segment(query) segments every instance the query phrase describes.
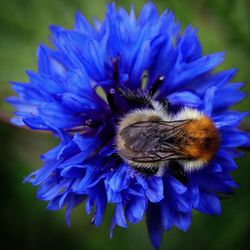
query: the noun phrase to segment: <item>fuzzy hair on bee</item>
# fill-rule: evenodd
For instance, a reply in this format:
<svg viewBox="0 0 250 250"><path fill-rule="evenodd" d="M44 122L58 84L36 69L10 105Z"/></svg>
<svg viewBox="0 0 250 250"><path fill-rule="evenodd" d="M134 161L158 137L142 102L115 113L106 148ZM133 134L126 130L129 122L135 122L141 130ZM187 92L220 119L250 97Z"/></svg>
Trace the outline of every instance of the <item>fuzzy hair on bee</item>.
<svg viewBox="0 0 250 250"><path fill-rule="evenodd" d="M175 114L171 114L163 104L153 99L147 99L150 103L148 107L135 109L128 113L121 119L117 129L116 142L116 148L121 158L132 167L136 171L144 175L149 175L162 176L166 170L171 168L175 170L173 166L177 168L183 169L186 173L195 171L204 168L209 161L213 158L217 151L220 142L219 133L211 119L203 113L196 109L185 107Z"/></svg>

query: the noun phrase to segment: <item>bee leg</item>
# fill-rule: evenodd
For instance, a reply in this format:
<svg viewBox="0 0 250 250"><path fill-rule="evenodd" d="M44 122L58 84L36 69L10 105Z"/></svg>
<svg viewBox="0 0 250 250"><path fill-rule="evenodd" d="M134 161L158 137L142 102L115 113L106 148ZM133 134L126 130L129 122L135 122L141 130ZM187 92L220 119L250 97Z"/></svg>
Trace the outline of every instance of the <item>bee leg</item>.
<svg viewBox="0 0 250 250"><path fill-rule="evenodd" d="M143 105L145 105L150 108L153 108L152 101L152 99L148 92L139 89L135 91L128 89L118 87L117 89L118 93L126 99L136 104Z"/></svg>
<svg viewBox="0 0 250 250"><path fill-rule="evenodd" d="M168 166L168 170L169 174L173 176L176 179L182 183L182 184L187 185L188 181L188 179L182 167L179 163L175 161L171 161Z"/></svg>
<svg viewBox="0 0 250 250"><path fill-rule="evenodd" d="M166 99L164 100L163 100L160 102L166 112L168 112L170 109L170 102Z"/></svg>

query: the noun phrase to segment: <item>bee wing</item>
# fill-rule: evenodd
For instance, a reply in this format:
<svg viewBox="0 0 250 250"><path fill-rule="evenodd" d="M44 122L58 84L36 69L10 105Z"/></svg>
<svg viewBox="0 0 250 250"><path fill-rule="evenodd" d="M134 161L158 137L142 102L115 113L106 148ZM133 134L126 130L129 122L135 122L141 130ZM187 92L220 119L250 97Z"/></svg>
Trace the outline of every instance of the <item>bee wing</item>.
<svg viewBox="0 0 250 250"><path fill-rule="evenodd" d="M183 132L182 126L187 123L187 120L183 121L145 121L132 124L122 129L119 135L124 143L124 147L120 151L121 155L123 155L126 159L138 162L156 162L165 160L169 160L180 159L184 158L180 147L177 142L176 138L180 137Z"/></svg>

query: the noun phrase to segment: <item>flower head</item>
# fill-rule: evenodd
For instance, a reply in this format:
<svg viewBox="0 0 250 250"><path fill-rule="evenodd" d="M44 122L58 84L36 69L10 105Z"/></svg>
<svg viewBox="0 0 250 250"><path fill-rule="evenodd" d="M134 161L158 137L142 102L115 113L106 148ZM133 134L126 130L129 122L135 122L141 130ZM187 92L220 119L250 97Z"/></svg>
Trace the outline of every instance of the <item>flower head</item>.
<svg viewBox="0 0 250 250"><path fill-rule="evenodd" d="M108 5L105 20L100 23L96 21L93 27L80 13L76 14L74 30L67 30L61 27L51 26L53 48L42 45L37 49L38 65L38 72L28 71L29 83L13 83L13 88L19 95L7 99L17 109L13 122L17 125L26 125L33 129L52 131L60 140L59 145L41 157L44 163L42 167L27 177L26 181L39 186L37 194L38 199L48 201L48 209L57 210L66 206L66 220L69 224L71 209L86 200L86 213L93 213L92 221L97 227L101 224L107 204L112 202L115 206L113 218L111 222L110 231L111 236L116 225L126 228L128 222L137 223L146 215L149 235L153 245L159 248L164 229L169 230L174 226L184 231L188 229L191 223L193 208L208 215L220 215L221 205L218 194L230 194L237 185L230 176L230 172L238 167L233 159L242 155L236 149L249 143L249 135L236 128L248 113L230 110L231 106L243 99L245 95L240 89L243 83L229 83L237 71L233 69L217 72L212 72L224 59L224 53L204 55L195 29L189 25L182 34L179 25L171 11L165 11L160 15L152 2L144 5L137 18L132 7L129 13L122 8L116 9L114 5ZM131 167L119 154L115 145L117 125L122 117L138 107L119 93L119 87L133 92L152 92L156 101L161 102L168 100L171 114L177 113L180 109L188 107L200 111L212 120L220 136L220 144L213 158L200 170L185 173L186 182L182 182L166 168L162 175L145 176L137 172L131 172Z"/></svg>

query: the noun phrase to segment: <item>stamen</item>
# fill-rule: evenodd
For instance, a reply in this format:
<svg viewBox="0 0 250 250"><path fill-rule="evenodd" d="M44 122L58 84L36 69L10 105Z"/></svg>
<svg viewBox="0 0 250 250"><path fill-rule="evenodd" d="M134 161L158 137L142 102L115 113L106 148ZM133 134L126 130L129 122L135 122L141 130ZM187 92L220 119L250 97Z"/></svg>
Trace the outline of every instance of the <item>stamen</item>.
<svg viewBox="0 0 250 250"><path fill-rule="evenodd" d="M92 218L90 223L91 225L95 223L96 219L96 214L94 214Z"/></svg>
<svg viewBox="0 0 250 250"><path fill-rule="evenodd" d="M86 126L96 129L100 126L100 122L94 120L90 118L89 118L84 121L86 122L84 122Z"/></svg>
<svg viewBox="0 0 250 250"><path fill-rule="evenodd" d="M116 56L118 57L111 58L111 60L113 67L113 78L116 84L119 82L119 66L118 68L119 64L120 56Z"/></svg>
<svg viewBox="0 0 250 250"><path fill-rule="evenodd" d="M101 123L90 118L89 118L84 121L83 125L78 126L71 128L67 128L63 130L70 133L81 133L79 134L85 133L89 131L89 128L97 129L101 124Z"/></svg>
<svg viewBox="0 0 250 250"><path fill-rule="evenodd" d="M69 133L72 134L76 133L80 134L84 134L89 132L89 127L85 126L86 125L83 125L75 127L68 129L64 129L64 131Z"/></svg>
<svg viewBox="0 0 250 250"><path fill-rule="evenodd" d="M108 103L110 107L113 112L117 112L118 110L118 108L116 104L115 95L116 92L114 88L110 88L112 89L109 89L108 93L106 94Z"/></svg>
<svg viewBox="0 0 250 250"><path fill-rule="evenodd" d="M109 94L113 94L111 95L115 94L115 89L113 88L111 88L109 92L111 93Z"/></svg>
<svg viewBox="0 0 250 250"><path fill-rule="evenodd" d="M165 76L161 75L160 75L153 84L150 90L150 92L153 96L155 94L157 90L161 87L162 84L165 80Z"/></svg>
<svg viewBox="0 0 250 250"><path fill-rule="evenodd" d="M85 123L86 125L91 127L93 125L93 121L90 117L90 119L85 120Z"/></svg>
<svg viewBox="0 0 250 250"><path fill-rule="evenodd" d="M141 81L141 89L146 89L147 83L148 85L149 74L147 70L144 70L143 74L142 72Z"/></svg>
<svg viewBox="0 0 250 250"><path fill-rule="evenodd" d="M118 110L118 109L115 97L116 92L115 88L110 88L106 94L107 100L110 107L113 112L117 112ZM111 58L111 60L113 67L113 79L115 83L115 85L118 85L119 81L119 64L120 56L115 57Z"/></svg>

